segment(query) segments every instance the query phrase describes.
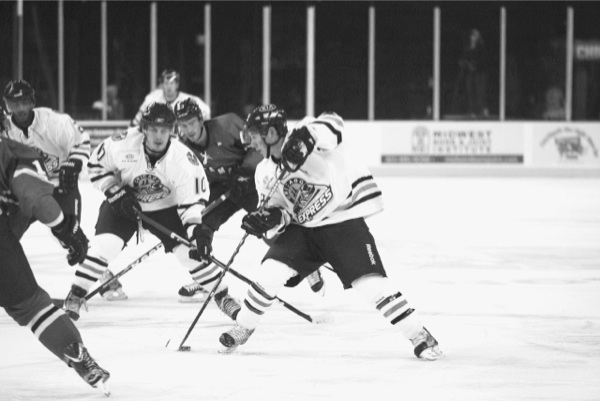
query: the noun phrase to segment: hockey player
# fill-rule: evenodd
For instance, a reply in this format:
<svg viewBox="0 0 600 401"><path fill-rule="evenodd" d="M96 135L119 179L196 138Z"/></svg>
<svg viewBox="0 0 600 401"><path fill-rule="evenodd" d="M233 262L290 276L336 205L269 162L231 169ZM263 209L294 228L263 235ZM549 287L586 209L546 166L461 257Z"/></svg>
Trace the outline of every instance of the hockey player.
<svg viewBox="0 0 600 401"><path fill-rule="evenodd" d="M247 212L255 211L258 203L258 196L254 182L254 175L257 164L264 158L259 152L243 144L240 134L243 130L244 121L233 112L204 121L200 108L191 98L175 103L174 109L180 134L180 140L190 148L203 163L210 187L210 203L228 191L232 191L228 198L203 219L202 226L211 239L218 229L242 208ZM203 292L205 283L198 281L180 288L179 294L181 302L191 302L194 296ZM317 270L314 276L314 288L318 291L323 289L323 282ZM210 269L218 269L214 265Z"/></svg>
<svg viewBox="0 0 600 401"><path fill-rule="evenodd" d="M4 91L3 96L9 110L12 114L5 135L9 138L36 148L42 156L51 181L56 185L54 196L66 213L75 214L80 221L81 215L81 197L78 187L79 174L88 161L90 154L90 136L76 124L67 114L59 113L44 107L35 107L35 91L26 80L10 81ZM103 289L100 295L109 300L125 299L126 295L122 290L122 286L118 280L112 284L110 289ZM24 225L20 228L24 233L32 222L24 221ZM102 281L108 280L112 274L108 270Z"/></svg>
<svg viewBox="0 0 600 401"><path fill-rule="evenodd" d="M19 229L15 232L14 227L20 228L23 223L17 220L33 217L49 227L52 233L68 251L68 262L72 265L84 260L88 247L87 239L74 215L64 214L53 196L54 186L47 180L40 155L33 149L9 139L0 137L0 306L21 326L27 326L45 347L72 368L89 384L95 388L99 383L107 393L106 382L110 376L109 372L101 368L91 356L83 344L80 332L66 314L53 304L47 292L38 285L23 249L19 241L22 233Z"/></svg>
<svg viewBox="0 0 600 401"><path fill-rule="evenodd" d="M193 99L199 106L202 111L203 119L209 119L211 114L210 107L198 97L181 91L179 91L180 78L180 74L176 71L172 69L166 69L161 74L159 82L160 87L150 92L145 98L136 115L129 125L132 126L139 126L141 119L143 113L149 104L153 102L167 104L172 110L175 103L189 98Z"/></svg>
<svg viewBox="0 0 600 401"><path fill-rule="evenodd" d="M45 107L35 107L35 91L27 81L23 80L10 81L4 91L3 96L10 116L4 136L37 149L43 159L45 167L51 181L56 184L55 196L67 212L76 215L79 220L81 213L81 196L78 189L78 179L83 166L88 162L90 153L90 136L78 126L67 114L59 113ZM28 224L22 229L27 230Z"/></svg>
<svg viewBox="0 0 600 401"><path fill-rule="evenodd" d="M431 360L439 358L442 354L435 339L423 326L417 314L386 276L374 239L364 219L383 210L382 195L369 171L356 158L352 158L344 151L344 124L341 117L332 112L324 113L317 118L306 117L288 134L282 125L271 122L271 116L276 116L279 109L274 105L263 105L253 112L247 124L252 147L261 152L266 158L256 169L256 183L259 193L264 196L269 193L282 168L288 172L265 207L245 216L242 221L242 228L252 235L259 236L276 237L263 259L262 268L258 270L254 285L249 288L235 326L220 336L219 341L224 347L223 352L231 352L247 341L258 325L260 317L267 311L286 282L294 277L304 277L326 262L330 263L346 289L353 288L363 295L401 334L412 342L416 357Z"/></svg>
<svg viewBox="0 0 600 401"><path fill-rule="evenodd" d="M138 229L137 211L141 211L180 236L191 238L203 250L208 240L201 224L203 210L208 200L209 190L202 164L187 147L171 137L175 126L175 116L167 105L160 103L151 103L143 114L140 129L134 127L119 135L104 140L92 153L88 168L90 179L94 186L105 194L106 200L101 204L96 225L96 232L86 260L78 266L71 290L65 300L64 309L76 321L88 290L100 277L110 264L119 254ZM146 228L164 243L165 252L173 252L181 264L187 268L194 279L212 283L218 278L219 272L198 268L198 261L193 259L197 254L151 226ZM228 295L228 287L222 283L215 293L215 301L223 312L233 319L240 307L235 300Z"/></svg>

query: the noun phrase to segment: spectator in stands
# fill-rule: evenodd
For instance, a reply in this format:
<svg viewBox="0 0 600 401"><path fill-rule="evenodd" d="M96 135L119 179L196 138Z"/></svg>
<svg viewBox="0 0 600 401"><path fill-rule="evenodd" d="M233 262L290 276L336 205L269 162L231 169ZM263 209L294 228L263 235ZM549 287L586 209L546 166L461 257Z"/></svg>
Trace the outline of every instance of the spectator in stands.
<svg viewBox="0 0 600 401"><path fill-rule="evenodd" d="M543 113L543 120L562 120L566 119L564 97L563 91L559 88L555 86L551 86L545 93L545 110Z"/></svg>
<svg viewBox="0 0 600 401"><path fill-rule="evenodd" d="M150 103L164 103L172 110L175 103L182 101L188 98L192 98L199 106L202 112L203 120L209 120L211 115L210 107L198 97L181 91L179 91L180 79L180 74L176 71L172 69L167 69L162 72L160 79L160 87L149 93L140 107L137 114L131 122L129 126L139 126L142 114Z"/></svg>
<svg viewBox="0 0 600 401"><path fill-rule="evenodd" d="M455 85L455 94L460 93L462 84L466 92L467 106L467 112L472 118L481 117L487 117L489 113L487 106L486 95L487 78L486 63L486 50L483 38L479 30L474 28L470 30L466 45L463 49L459 61L459 74Z"/></svg>

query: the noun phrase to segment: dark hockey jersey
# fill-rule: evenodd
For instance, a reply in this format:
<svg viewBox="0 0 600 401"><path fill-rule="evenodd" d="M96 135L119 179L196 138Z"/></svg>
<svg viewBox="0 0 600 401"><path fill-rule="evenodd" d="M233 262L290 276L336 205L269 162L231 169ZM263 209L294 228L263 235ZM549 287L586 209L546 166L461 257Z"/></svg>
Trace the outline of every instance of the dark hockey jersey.
<svg viewBox="0 0 600 401"><path fill-rule="evenodd" d="M207 132L207 144L203 147L192 143L182 136L180 140L193 151L204 166L206 175L210 184L227 180L227 178L232 172L238 174L249 176L253 176L257 164L262 160L262 156L253 149L244 147L240 138L240 133L243 129L244 122L240 117L233 113L228 113L203 122L204 126Z"/></svg>
<svg viewBox="0 0 600 401"><path fill-rule="evenodd" d="M28 216L33 216L38 220L44 223L54 222L59 216L61 212L57 203L49 200L52 196L54 187L48 180L43 165L43 160L37 151L33 148L29 147L7 138L0 138L0 213L7 213L12 208L20 207L24 214Z"/></svg>

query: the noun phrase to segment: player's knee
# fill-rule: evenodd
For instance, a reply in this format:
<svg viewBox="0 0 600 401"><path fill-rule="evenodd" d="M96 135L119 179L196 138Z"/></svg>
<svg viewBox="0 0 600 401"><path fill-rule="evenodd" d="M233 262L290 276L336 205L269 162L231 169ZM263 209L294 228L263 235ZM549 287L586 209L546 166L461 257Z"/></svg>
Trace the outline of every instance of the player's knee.
<svg viewBox="0 0 600 401"><path fill-rule="evenodd" d="M35 318L38 313L49 306L52 302L50 297L46 291L39 287L38 287L32 296L17 304L5 308L7 314L21 326L26 326Z"/></svg>
<svg viewBox="0 0 600 401"><path fill-rule="evenodd" d="M255 277L255 282L261 286L267 293L276 294L290 278L296 276L298 273L287 265L279 261L272 259L268 259L263 262L260 268L259 268Z"/></svg>
<svg viewBox="0 0 600 401"><path fill-rule="evenodd" d="M109 264L113 260L120 254L124 246L124 241L119 237L113 234L106 233L97 235L92 239L90 248L88 254L89 256L104 260Z"/></svg>
<svg viewBox="0 0 600 401"><path fill-rule="evenodd" d="M189 255L189 247L182 245L177 245L172 251L181 265L185 266L189 270L194 269L198 267L198 261L190 258ZM209 266L206 263L204 267Z"/></svg>
<svg viewBox="0 0 600 401"><path fill-rule="evenodd" d="M375 302L382 297L388 294L396 291L389 279L379 274L368 274L360 277L352 282L352 287L364 297L370 301Z"/></svg>

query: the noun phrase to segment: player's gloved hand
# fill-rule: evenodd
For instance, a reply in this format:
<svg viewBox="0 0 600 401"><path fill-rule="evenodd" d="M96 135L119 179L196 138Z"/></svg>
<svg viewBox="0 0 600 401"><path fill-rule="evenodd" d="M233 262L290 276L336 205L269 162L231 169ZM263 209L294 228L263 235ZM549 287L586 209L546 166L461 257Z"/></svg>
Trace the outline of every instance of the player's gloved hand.
<svg viewBox="0 0 600 401"><path fill-rule="evenodd" d="M198 224L193 231L193 242L197 248L189 250L189 257L192 259L197 260L201 262L206 261L208 257L212 252L212 242L214 231L206 225Z"/></svg>
<svg viewBox="0 0 600 401"><path fill-rule="evenodd" d="M228 187L231 192L229 196L230 198L239 200L243 200L247 195L255 186L254 177L247 177L235 174L231 174L228 178Z"/></svg>
<svg viewBox="0 0 600 401"><path fill-rule="evenodd" d="M119 188L115 185L104 192L108 202L113 208L117 214L128 219L133 220L137 220L137 212L142 210L140 205L134 194L133 188L126 186Z"/></svg>
<svg viewBox="0 0 600 401"><path fill-rule="evenodd" d="M316 142L306 127L302 127L293 130L287 140L282 149L282 161L285 168L290 171L297 171L304 163L313 150Z"/></svg>
<svg viewBox="0 0 600 401"><path fill-rule="evenodd" d="M268 231L282 224L282 213L281 209L274 207L266 208L262 210L258 210L250 213L243 217L241 226L246 232L259 238L260 238Z"/></svg>
<svg viewBox="0 0 600 401"><path fill-rule="evenodd" d="M88 240L80 226L79 222L74 215L64 215L63 221L51 229L52 233L60 242L63 248L68 249L67 262L72 266L83 262L87 254L88 248Z"/></svg>
<svg viewBox="0 0 600 401"><path fill-rule="evenodd" d="M62 163L59 170L59 186L62 190L66 191L71 190L77 188L79 175L82 169L82 161L77 159L71 159Z"/></svg>

